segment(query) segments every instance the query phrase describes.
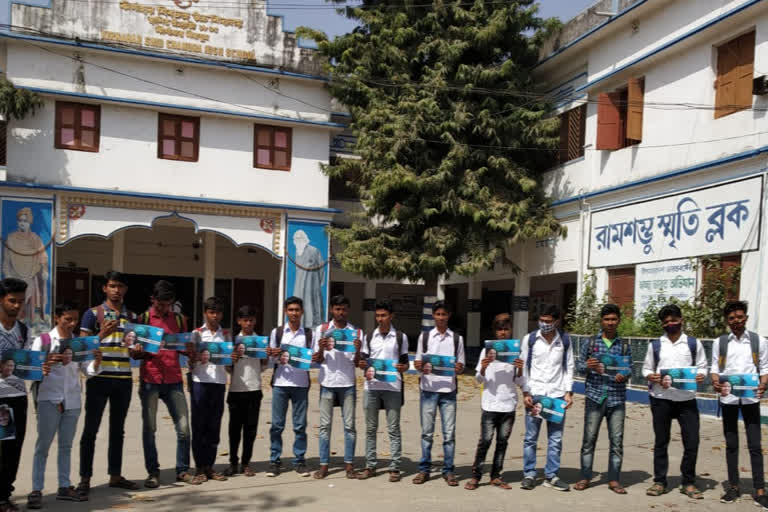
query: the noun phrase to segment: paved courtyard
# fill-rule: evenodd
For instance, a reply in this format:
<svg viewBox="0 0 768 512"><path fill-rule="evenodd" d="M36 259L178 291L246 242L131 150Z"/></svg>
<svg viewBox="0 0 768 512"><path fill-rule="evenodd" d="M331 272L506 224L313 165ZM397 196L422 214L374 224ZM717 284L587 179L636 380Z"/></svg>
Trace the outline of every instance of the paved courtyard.
<svg viewBox="0 0 768 512"><path fill-rule="evenodd" d="M267 386L254 454L257 476L250 478L240 475L223 482L209 482L197 487L174 483L175 435L170 418L162 403L158 411L158 446L162 471L160 489L129 492L108 488L106 470L107 422L103 421L98 440L91 501L81 504L55 501L56 471L56 446L51 446L44 495L44 510L103 510L116 509L164 511L189 510L256 510L260 509L326 511L350 510L391 511L393 506L407 507L412 511L486 510L579 511L614 508L670 512L686 510L721 510L726 506L719 503L721 484L726 474L723 442L720 421L703 415L698 470L706 498L695 503L675 490L661 498L648 498L644 493L652 478L652 435L649 409L644 405L630 404L627 411L623 481L630 494L621 497L609 491L601 473L595 476L597 486L582 492L557 492L541 486L532 491L521 491L523 421L516 420L505 462L504 477L514 488L506 491L484 485L474 492L464 490L463 485L468 479L479 431L480 391L473 378L462 377L459 389L456 462L461 487L449 488L435 472L432 480L420 487L409 482L416 470L420 452L420 432L416 376L406 378L406 404L402 414L404 478L399 484L388 483L385 471L366 481L348 481L342 472L343 432L338 409L335 414L332 438L332 474L324 482L286 472L275 478L266 478L271 397ZM561 478L571 483L577 481L583 417L583 396L578 396L566 420ZM134 392L126 428L124 476L137 481L145 479L141 441L140 401ZM14 498L22 505L31 489L31 468L36 431L32 413ZM318 461L318 386L314 383L310 392L308 465L314 470ZM681 451L679 428L674 427L670 453L671 485L677 486ZM602 426L594 470L603 472L607 466L607 432ZM221 470L228 464L227 416L225 412L217 462ZM357 461L361 467L364 444L364 422L359 399L357 413ZM742 432L740 461L745 490L752 490L745 439ZM378 447L381 466L386 467L389 452L383 417L380 422ZM727 506L732 512L755 510L751 499L744 498L741 503ZM441 438L437 430L433 460L439 465L442 459ZM73 458L73 482L77 483L79 431ZM543 466L546 439L543 434L539 441L539 467ZM289 426L284 437L285 446L290 447L293 436ZM284 464L291 459L291 453L284 453Z"/></svg>

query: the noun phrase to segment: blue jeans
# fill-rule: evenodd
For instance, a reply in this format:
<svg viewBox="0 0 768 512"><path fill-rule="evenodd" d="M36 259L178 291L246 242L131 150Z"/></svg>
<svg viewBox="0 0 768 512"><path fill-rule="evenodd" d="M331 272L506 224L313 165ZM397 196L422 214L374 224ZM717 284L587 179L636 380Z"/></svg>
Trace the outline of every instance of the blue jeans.
<svg viewBox="0 0 768 512"><path fill-rule="evenodd" d="M420 395L420 409L422 436L421 442L422 454L419 464L419 472L430 473L431 469L431 455L436 416L439 408L443 438L444 463L442 471L444 475L454 472L455 435L456 413L456 391L445 393L430 392L421 390Z"/></svg>
<svg viewBox="0 0 768 512"><path fill-rule="evenodd" d="M307 439L306 430L307 420L308 388L288 386L272 386L272 423L270 429L270 463L280 464L282 452L282 434L285 427L288 406L290 401L292 405L292 420L294 435L293 451L294 455L293 466L305 463L305 456L307 448Z"/></svg>
<svg viewBox="0 0 768 512"><path fill-rule="evenodd" d="M356 386L332 388L321 387L319 408L320 408L319 443L319 465L328 465L330 458L330 440L332 420L334 397L338 398L341 405L344 428L344 463L349 464L354 463L354 456L356 440L355 414L356 402Z"/></svg>
<svg viewBox="0 0 768 512"><path fill-rule="evenodd" d="M400 415L401 411L401 393L397 391L373 390L365 390L364 395L364 407L366 423L366 441L365 445L366 459L366 468L375 469L377 464L377 454L376 450L380 405L384 407L390 445L391 459L388 471L400 471L402 447L401 449L401 441Z"/></svg>
<svg viewBox="0 0 768 512"><path fill-rule="evenodd" d="M157 424L156 420L158 404L158 399L162 399L166 406L174 424L177 439L176 460L176 474L180 475L189 470L190 460L190 430L188 409L182 383L170 384L154 384L142 382L139 389L139 396L141 401L143 426L142 433L143 447L146 471L150 475L157 475L160 470L155 439Z"/></svg>
<svg viewBox="0 0 768 512"><path fill-rule="evenodd" d="M603 417L606 417L610 446L608 472L608 481L619 481L623 456L623 438L625 411L625 403L608 408L606 399L600 405L587 397L585 405L585 414L583 440L581 450L581 474L583 479L591 481L595 445L597 440L600 427Z"/></svg>
<svg viewBox="0 0 768 512"><path fill-rule="evenodd" d="M523 459L523 469L524 477L536 478L536 448L540 430L544 420L531 416L526 413L525 420L526 429L524 438ZM556 476L560 468L560 463L563 431L565 420L565 416L562 423L547 422L548 445L544 473L546 480Z"/></svg>
<svg viewBox="0 0 768 512"><path fill-rule="evenodd" d="M70 479L71 453L77 424L81 411L80 409L66 409L62 412L56 403L49 401L39 401L37 412L37 421L38 435L35 446L33 465L33 490L42 491L44 487L44 476L49 450L54 438L58 433L58 488L68 488L71 484Z"/></svg>

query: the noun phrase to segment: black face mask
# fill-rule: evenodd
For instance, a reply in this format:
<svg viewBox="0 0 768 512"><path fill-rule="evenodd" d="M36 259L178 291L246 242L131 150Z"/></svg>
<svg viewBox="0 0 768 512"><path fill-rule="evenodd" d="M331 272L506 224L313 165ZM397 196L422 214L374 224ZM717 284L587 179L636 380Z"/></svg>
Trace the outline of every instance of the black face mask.
<svg viewBox="0 0 768 512"><path fill-rule="evenodd" d="M664 331L668 334L676 334L680 332L681 330L682 324L680 323L672 323L668 324L663 327Z"/></svg>

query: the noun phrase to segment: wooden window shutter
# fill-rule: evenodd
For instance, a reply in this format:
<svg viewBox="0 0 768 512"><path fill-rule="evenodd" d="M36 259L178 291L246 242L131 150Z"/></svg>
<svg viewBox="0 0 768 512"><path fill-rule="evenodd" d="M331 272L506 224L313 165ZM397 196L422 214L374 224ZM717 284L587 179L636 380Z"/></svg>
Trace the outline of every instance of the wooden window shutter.
<svg viewBox="0 0 768 512"><path fill-rule="evenodd" d="M740 37L736 40L737 44L738 60L736 69L735 104L739 110L752 108L753 98L754 59L755 53L755 32L753 31Z"/></svg>
<svg viewBox="0 0 768 512"><path fill-rule="evenodd" d="M635 281L635 267L626 267L628 268L608 269L609 285L609 294L612 301L620 307L631 305L634 301Z"/></svg>
<svg viewBox="0 0 768 512"><path fill-rule="evenodd" d="M621 115L620 108L620 93L615 92L613 93L601 93L598 97L598 112L596 150L613 150L620 149L622 145Z"/></svg>
<svg viewBox="0 0 768 512"><path fill-rule="evenodd" d="M717 79L715 83L716 92L715 111L715 119L723 117L741 110L752 108L752 84L754 71L755 34L754 30L718 47L717 62Z"/></svg>
<svg viewBox="0 0 768 512"><path fill-rule="evenodd" d="M569 127L569 123L570 111L562 113L559 117L560 123L560 132L558 156L558 163L562 164L569 160L568 155Z"/></svg>
<svg viewBox="0 0 768 512"><path fill-rule="evenodd" d="M565 112L559 116L560 120L560 142L558 155L560 164L580 158L584 155L586 112L586 104Z"/></svg>
<svg viewBox="0 0 768 512"><path fill-rule="evenodd" d="M644 78L631 78L628 83L627 125L626 138L635 141L642 141L643 123L644 91Z"/></svg>

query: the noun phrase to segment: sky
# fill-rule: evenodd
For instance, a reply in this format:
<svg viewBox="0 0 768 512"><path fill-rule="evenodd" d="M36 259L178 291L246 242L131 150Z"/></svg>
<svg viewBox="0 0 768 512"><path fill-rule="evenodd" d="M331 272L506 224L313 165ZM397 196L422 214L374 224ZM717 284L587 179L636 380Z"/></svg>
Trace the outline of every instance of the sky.
<svg viewBox="0 0 768 512"><path fill-rule="evenodd" d="M322 0L268 0L269 13L273 15L282 15L284 19L284 30L293 31L296 27L304 25L324 31L328 36L333 37L350 31L354 28L354 24L343 16L339 15ZM589 6L597 2L597 0L540 0L540 16L545 17L559 17L563 22L567 21Z"/></svg>

